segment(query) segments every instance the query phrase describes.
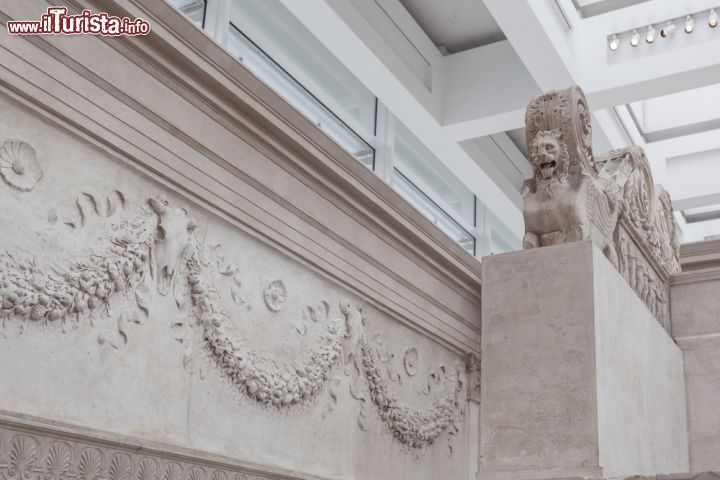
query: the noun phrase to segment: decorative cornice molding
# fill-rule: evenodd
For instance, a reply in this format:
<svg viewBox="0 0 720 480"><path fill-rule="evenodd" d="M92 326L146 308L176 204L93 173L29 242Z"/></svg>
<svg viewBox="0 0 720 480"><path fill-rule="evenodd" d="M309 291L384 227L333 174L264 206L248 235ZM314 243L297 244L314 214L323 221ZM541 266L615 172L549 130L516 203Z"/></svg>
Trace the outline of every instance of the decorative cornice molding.
<svg viewBox="0 0 720 480"><path fill-rule="evenodd" d="M685 272L697 270L701 270L720 267L720 240L711 240L684 244L680 246L680 259L683 271Z"/></svg>
<svg viewBox="0 0 720 480"><path fill-rule="evenodd" d="M479 350L481 264L465 252L388 187L249 72L203 32L190 27L185 18L164 2L121 1L110 3L85 0L66 1L73 8L95 7L125 16L141 16L153 21L153 33L144 40L84 38L78 43L42 38L6 38L0 43L5 73L0 73L0 85L11 96L102 149L175 190L338 283L427 336L460 353ZM137 91L164 86L178 101L176 118L162 111L162 102L145 104L137 94L98 65L101 60L112 69L126 60L129 67L157 81L157 85L142 85ZM194 113L204 115L213 126L213 136L222 135L228 140L215 143L193 131L182 119ZM313 198L297 196L302 192L274 192L267 176L279 171L296 180ZM257 170L228 150L240 140L269 159ZM0 7L0 21L37 10L39 0ZM344 225L331 225L320 205L326 205L342 215ZM32 65L51 62L58 68L36 69ZM81 47L95 55L80 55ZM97 58L102 53L115 61Z"/></svg>
<svg viewBox="0 0 720 480"><path fill-rule="evenodd" d="M707 269L678 273L671 276L670 281L671 286L695 283L711 281L720 280L720 268L711 268Z"/></svg>

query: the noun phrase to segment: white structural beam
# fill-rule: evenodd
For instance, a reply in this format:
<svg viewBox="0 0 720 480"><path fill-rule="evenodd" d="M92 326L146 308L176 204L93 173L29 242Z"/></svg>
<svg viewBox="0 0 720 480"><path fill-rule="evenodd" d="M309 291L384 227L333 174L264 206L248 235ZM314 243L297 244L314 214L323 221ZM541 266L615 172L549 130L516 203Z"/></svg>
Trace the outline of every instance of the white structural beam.
<svg viewBox="0 0 720 480"><path fill-rule="evenodd" d="M376 27L382 14L388 15L387 9L380 12L367 10L385 5L388 10L393 3L357 2L350 0L331 0L307 2L292 0L281 0L286 7L358 78L448 167L453 171L484 204L492 206L496 214L512 232L522 233L521 197L518 190L505 182L506 189L501 188L502 178L494 178L479 165L444 128L439 120L441 111L443 86L442 70L443 58L438 51L424 48L425 40L413 38L411 42L429 65L430 75L425 78L417 68L417 57L406 57L407 51L389 43L390 35L387 31L381 35ZM414 32L402 31L403 36L407 41ZM381 29L390 28L386 22Z"/></svg>
<svg viewBox="0 0 720 480"><path fill-rule="evenodd" d="M637 48L630 48L625 42L617 52L609 52L607 44L608 35L654 24L717 6L715 0L692 0L681 2L653 0L594 17L583 19L579 17L571 0L546 1L518 0L483 0L515 51L509 58L492 67L484 60L493 58L493 45L481 47L465 55L457 54L450 57L446 88L449 93L443 112L443 123L457 140L479 137L523 126L517 115L519 97L526 103L529 96L518 94L530 92L529 81L534 81L540 91L566 87L573 83L580 85L587 95L590 108L594 111L713 84L720 83L720 36L716 30L702 28L703 18L697 18L698 28L691 36L680 32L651 46L644 44ZM494 72L503 75L508 83L507 89L494 88L492 99L474 92L471 82L494 87ZM489 107L471 106L458 100L466 91L471 97L484 98ZM513 65L514 57L520 58L520 65ZM523 68L532 77L523 76Z"/></svg>
<svg viewBox="0 0 720 480"><path fill-rule="evenodd" d="M720 150L720 129L714 129L690 135L663 140L646 144L646 149L653 154L661 154L667 158L671 158L714 150ZM718 178L718 183L720 187L720 178Z"/></svg>
<svg viewBox="0 0 720 480"><path fill-rule="evenodd" d="M565 42L569 36L569 28L552 2L539 2L531 0L483 0L486 6L532 77L542 91L565 88L575 80L568 61L572 55Z"/></svg>
<svg viewBox="0 0 720 480"><path fill-rule="evenodd" d="M707 27L703 18L697 17L695 31L690 35L684 33L680 23L675 34L667 39L658 38L652 45L643 42L636 48L629 47L627 36L621 38L621 47L615 52L608 51L607 36L616 32L626 32L635 28L643 35L645 26L655 25L659 31L666 20L717 7L716 0L690 0L681 2L653 0L609 14L582 20L581 25L573 34L574 56L574 67L578 73L578 79L591 97L596 108L604 108L714 84L720 82L720 36L717 31Z"/></svg>
<svg viewBox="0 0 720 480"><path fill-rule="evenodd" d="M447 132L455 139L462 140L514 129L524 127L524 111L529 99L540 94L541 90L510 43L506 40L451 55L445 57L443 105L443 123Z"/></svg>
<svg viewBox="0 0 720 480"><path fill-rule="evenodd" d="M506 37L536 83L542 91L565 88L578 82L576 70L573 66L573 56L568 46L573 33L570 22L579 22L578 18L563 10L552 2L538 2L530 0L517 0L510 2L503 0L484 0L486 6L505 33ZM610 117L601 117L599 121L596 115L593 133L593 144L600 150L619 146L610 141L604 130L609 128L616 138L617 123ZM526 96L524 101L525 105L530 97Z"/></svg>

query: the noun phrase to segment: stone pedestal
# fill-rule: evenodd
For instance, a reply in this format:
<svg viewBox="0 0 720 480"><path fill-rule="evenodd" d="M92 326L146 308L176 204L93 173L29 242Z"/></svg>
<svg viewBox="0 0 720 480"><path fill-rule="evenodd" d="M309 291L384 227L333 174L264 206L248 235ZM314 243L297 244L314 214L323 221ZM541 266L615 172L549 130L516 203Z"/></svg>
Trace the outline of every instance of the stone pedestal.
<svg viewBox="0 0 720 480"><path fill-rule="evenodd" d="M691 470L695 471L720 470L720 410L717 405L720 394L720 305L720 269L714 269L693 271L674 276L670 291L673 336L684 353L688 411L688 422Z"/></svg>
<svg viewBox="0 0 720 480"><path fill-rule="evenodd" d="M480 478L531 479L581 477L596 478L689 471L683 360L681 351L604 255L589 241L585 241L494 256L483 259L483 271Z"/></svg>

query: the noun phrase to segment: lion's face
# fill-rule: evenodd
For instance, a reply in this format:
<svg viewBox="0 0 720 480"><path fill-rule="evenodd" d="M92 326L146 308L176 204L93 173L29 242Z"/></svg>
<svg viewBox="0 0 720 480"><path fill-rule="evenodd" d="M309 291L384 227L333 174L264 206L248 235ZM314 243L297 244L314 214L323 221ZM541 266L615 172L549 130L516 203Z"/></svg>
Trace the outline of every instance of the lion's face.
<svg viewBox="0 0 720 480"><path fill-rule="evenodd" d="M538 132L536 136L532 141L530 147L530 155L536 179L539 181L547 182L555 178L562 180L567 170L567 163L568 159L567 148L561 140L559 132L555 130Z"/></svg>
<svg viewBox="0 0 720 480"><path fill-rule="evenodd" d="M561 148L558 140L549 136L542 136L533 140L530 153L534 169L539 176L545 180L549 180L553 175L558 166L561 153Z"/></svg>

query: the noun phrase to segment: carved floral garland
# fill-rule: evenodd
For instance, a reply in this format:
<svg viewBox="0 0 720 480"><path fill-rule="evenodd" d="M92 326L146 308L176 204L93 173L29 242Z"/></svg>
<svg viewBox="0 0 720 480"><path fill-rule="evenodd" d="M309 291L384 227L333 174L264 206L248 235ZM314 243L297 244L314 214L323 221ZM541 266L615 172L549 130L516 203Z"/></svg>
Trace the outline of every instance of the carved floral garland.
<svg viewBox="0 0 720 480"><path fill-rule="evenodd" d="M103 309L107 311L111 294L133 290L144 271L150 246L154 239L146 219L133 223L124 222L121 230L100 252L96 251L83 261L70 264L69 268L48 273L42 271L34 258L16 255L6 251L0 251L0 319L7 320L11 315L37 322L67 322L73 318L77 321L82 317Z"/></svg>
<svg viewBox="0 0 720 480"><path fill-rule="evenodd" d="M135 292L137 304L147 314L147 306L138 296L138 288L148 270L160 280L170 279L171 286L176 274L174 265L182 265L189 289L195 319L202 329L206 349L221 371L241 392L262 405L279 407L294 405L309 399L319 392L340 360L344 341L354 333L345 331L337 321L330 319L319 340L319 346L307 355L303 366L283 371L270 360L261 358L253 351L242 349L228 334L225 322L229 315L219 305L219 293L206 282L198 252L198 245L193 233L194 223L186 211L169 206L167 201L153 199L148 202L151 212L146 211L133 222L125 221L113 225L114 234L83 261L72 262L67 268L46 273L39 268L34 258L23 258L5 251L0 251L0 318L4 321L12 316L36 322L62 322L64 326L70 320L92 315L97 310L108 314L112 294ZM359 348L360 368L366 379L372 400L381 418L399 441L411 447L422 447L430 444L455 421L459 408L457 395L463 385L458 378L446 385L451 387L452 394L436 400L433 407L424 414L402 406L392 397L380 371L379 363L364 333L358 309L346 303L341 305L341 311L346 319L348 330L359 330L359 337L350 348ZM167 234L172 234L186 244L168 243ZM359 328L351 329L351 320Z"/></svg>
<svg viewBox="0 0 720 480"><path fill-rule="evenodd" d="M446 430L455 423L458 409L458 401L455 393L460 390L460 383L453 383L458 387L447 397L436 400L434 406L425 414L399 405L398 401L389 394L389 389L380 372L376 358L371 346L363 339L360 343L362 364L373 402L378 409L380 416L396 438L408 446L418 448L431 444Z"/></svg>
<svg viewBox="0 0 720 480"><path fill-rule="evenodd" d="M273 364L262 366L265 362L259 361L253 352L247 352L235 345L226 330L224 323L227 314L219 308L202 274L199 262L193 257L187 262L188 276L195 315L203 330L203 336L207 349L221 370L241 391L260 403L265 405L286 406L298 403L311 397L320 390L329 376L330 372L339 359L342 347L342 335L338 323L331 320L327 323L327 330L321 335L319 348L312 352L306 360L303 368L298 368L293 372L283 372Z"/></svg>

